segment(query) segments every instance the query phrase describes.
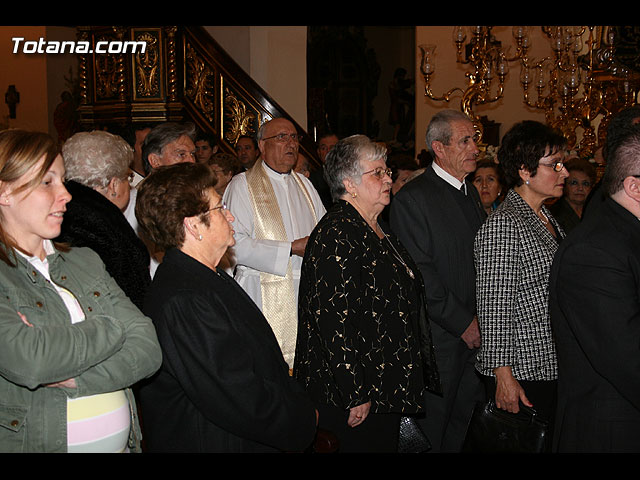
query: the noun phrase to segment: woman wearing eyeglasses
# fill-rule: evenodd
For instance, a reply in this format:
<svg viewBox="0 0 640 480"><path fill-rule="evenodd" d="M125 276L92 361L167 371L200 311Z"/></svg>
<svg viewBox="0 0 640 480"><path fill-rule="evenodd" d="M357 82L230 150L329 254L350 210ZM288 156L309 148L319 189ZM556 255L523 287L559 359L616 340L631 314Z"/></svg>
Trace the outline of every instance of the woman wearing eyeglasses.
<svg viewBox="0 0 640 480"><path fill-rule="evenodd" d="M394 235L379 226L378 216L389 202L392 183L391 172L386 165L386 150L360 134L340 140L327 155L324 167L326 179L335 202L309 237L302 268L299 296L299 323L294 372L316 404L320 414L319 426L336 434L340 441L340 452L397 452L400 416L422 412L422 398L425 387L438 392L440 386L425 309L422 283L419 269Z"/></svg>
<svg viewBox="0 0 640 480"><path fill-rule="evenodd" d="M138 186L136 215L143 232L166 251L150 287L144 309L156 327L163 355L162 367L156 376L140 389L147 449L152 452L250 452L303 451L313 442L317 419L315 409L302 388L292 379L273 332L262 313L241 288L219 265L220 259L234 242L233 217L215 189L216 176L206 164L183 163L156 169Z"/></svg>
<svg viewBox="0 0 640 480"><path fill-rule="evenodd" d="M565 180L564 192L562 197L550 207L551 212L567 234L580 222L584 207L591 191L596 182L596 172L594 167L588 160L584 159L575 158L565 162L565 167L570 176Z"/></svg>
<svg viewBox="0 0 640 480"><path fill-rule="evenodd" d="M563 163L566 141L560 133L538 122L525 121L515 125L504 137L498 153L498 159L503 168L507 183L512 186L503 202L480 228L475 240L475 261L477 273L477 304L482 343L477 359L476 368L484 377L489 395L494 396L497 407L516 414L522 404L537 410L541 417L549 419L553 416L557 375L557 363L548 310L548 280L553 257L564 232L545 206L544 201L562 196L564 182L568 175Z"/></svg>

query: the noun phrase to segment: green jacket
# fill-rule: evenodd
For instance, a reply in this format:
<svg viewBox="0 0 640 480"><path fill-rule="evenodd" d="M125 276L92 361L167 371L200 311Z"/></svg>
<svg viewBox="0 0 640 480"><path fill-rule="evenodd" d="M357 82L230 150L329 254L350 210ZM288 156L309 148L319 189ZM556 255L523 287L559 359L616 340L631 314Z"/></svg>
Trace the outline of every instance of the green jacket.
<svg viewBox="0 0 640 480"><path fill-rule="evenodd" d="M108 274L98 255L88 248L75 248L67 252L58 251L48 256L51 280L73 293L84 310L85 321L71 325L69 313L53 285L20 255L16 255L17 267L11 267L0 260L0 452L66 452L67 399L126 389L129 396L132 413L131 451L139 451L140 431L134 402L129 387L141 379L151 376L161 366L161 351L152 322L137 309ZM46 387L42 385L63 381L70 378L76 379L77 388ZM27 326L18 315L19 310L33 326Z"/></svg>

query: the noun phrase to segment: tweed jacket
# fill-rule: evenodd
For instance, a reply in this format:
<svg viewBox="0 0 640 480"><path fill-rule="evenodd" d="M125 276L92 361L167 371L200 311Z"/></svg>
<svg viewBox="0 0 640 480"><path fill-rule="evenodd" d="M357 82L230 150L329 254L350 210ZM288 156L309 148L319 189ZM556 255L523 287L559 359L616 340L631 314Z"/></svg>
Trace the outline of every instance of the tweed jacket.
<svg viewBox="0 0 640 480"><path fill-rule="evenodd" d="M512 188L504 201L488 218L479 231L475 239L474 252L477 275L477 295L478 317L482 341L475 368L483 375L493 375L493 369L502 366L511 366L514 377L520 380L553 380L557 378L557 362L548 309L548 285L551 266L559 242L564 236L564 231L545 206L541 208L558 232L559 238L555 239L532 209Z"/></svg>

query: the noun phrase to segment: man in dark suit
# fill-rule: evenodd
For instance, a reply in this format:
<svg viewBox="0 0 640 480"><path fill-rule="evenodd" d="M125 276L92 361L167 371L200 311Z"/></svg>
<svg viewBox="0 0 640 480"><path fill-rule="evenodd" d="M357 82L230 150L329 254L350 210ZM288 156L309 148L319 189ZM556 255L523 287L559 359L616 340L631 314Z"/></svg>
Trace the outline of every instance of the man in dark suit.
<svg viewBox="0 0 640 480"><path fill-rule="evenodd" d="M324 207L328 210L333 203L328 185L324 177L324 168L325 158L327 154L339 140L338 136L335 134L330 132L326 132L318 138L317 145L317 153L321 162L321 166L311 171L309 178L311 182L316 189L323 203Z"/></svg>
<svg viewBox="0 0 640 480"><path fill-rule="evenodd" d="M423 174L405 185L393 200L390 218L391 227L420 268L424 282L437 362L442 381L443 396L427 393L425 399L426 418L420 422L432 445L432 452L457 452L461 450L467 427L475 402L484 399L483 386L474 368L475 357L480 343L480 334L476 314L473 244L476 233L486 217L476 189L464 178L475 170L478 151L474 126L466 115L459 111L447 110L438 113L432 119L426 133L426 144L435 161Z"/></svg>
<svg viewBox="0 0 640 480"><path fill-rule="evenodd" d="M640 132L632 132L608 152L608 163L603 185L605 198L601 206L584 219L562 243L555 257L550 279L550 310L558 357L558 405L553 446L557 452L640 452L640 301Z"/></svg>

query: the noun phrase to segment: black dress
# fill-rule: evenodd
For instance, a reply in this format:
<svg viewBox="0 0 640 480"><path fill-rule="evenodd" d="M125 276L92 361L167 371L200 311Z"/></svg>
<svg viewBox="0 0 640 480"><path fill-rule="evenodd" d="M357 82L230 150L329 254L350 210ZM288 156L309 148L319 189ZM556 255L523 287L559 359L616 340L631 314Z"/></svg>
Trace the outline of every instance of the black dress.
<svg viewBox="0 0 640 480"><path fill-rule="evenodd" d="M408 254L393 235L380 239L355 209L346 201L338 200L320 221L309 238L302 268L299 295L299 324L294 373L320 407L320 426L333 431L340 437L342 452L351 441L343 436L356 435L378 421L376 416L387 415L391 422L385 429L397 434L399 414L413 414L423 411L422 399L425 387L439 391L439 376L436 367L426 315L420 273ZM371 414L361 426L346 429L348 409L371 401ZM386 444L373 447L363 444L361 450L373 449L394 450L397 439L391 437ZM336 424L327 425L327 412L336 417L341 431L336 433ZM357 440L381 440L375 431Z"/></svg>
<svg viewBox="0 0 640 480"><path fill-rule="evenodd" d="M299 384L291 377L273 332L261 312L236 282L220 268L214 271L177 249L169 249L158 268L146 299L144 311L153 321L163 353L162 369L140 390L143 420L143 430L148 452L247 452L302 451L312 444L316 429L316 414L313 405Z"/></svg>

